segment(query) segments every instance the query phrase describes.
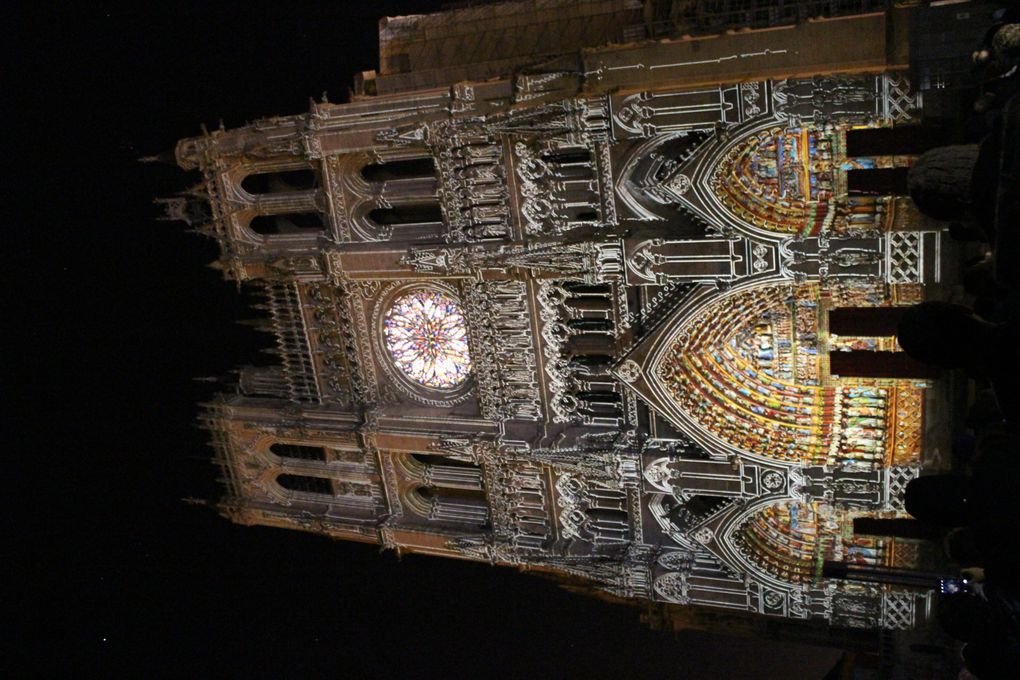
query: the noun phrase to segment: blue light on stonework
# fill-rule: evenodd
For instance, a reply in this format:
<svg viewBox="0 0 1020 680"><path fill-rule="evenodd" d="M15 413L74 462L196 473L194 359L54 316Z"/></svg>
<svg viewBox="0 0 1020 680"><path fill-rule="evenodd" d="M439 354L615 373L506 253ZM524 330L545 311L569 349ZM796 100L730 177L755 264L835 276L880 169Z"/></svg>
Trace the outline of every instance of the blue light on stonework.
<svg viewBox="0 0 1020 680"><path fill-rule="evenodd" d="M468 349L466 322L458 303L446 294L432 290L421 290L403 296L394 301L384 320L384 334L387 347L396 365L410 379L424 386L434 388L453 388L463 383L471 372L471 362Z"/></svg>

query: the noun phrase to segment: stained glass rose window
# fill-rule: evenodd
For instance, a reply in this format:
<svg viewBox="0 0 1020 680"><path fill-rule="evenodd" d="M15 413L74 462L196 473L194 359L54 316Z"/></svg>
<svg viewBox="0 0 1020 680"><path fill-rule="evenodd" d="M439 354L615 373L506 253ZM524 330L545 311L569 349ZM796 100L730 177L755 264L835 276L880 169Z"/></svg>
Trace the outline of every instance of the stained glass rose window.
<svg viewBox="0 0 1020 680"><path fill-rule="evenodd" d="M413 381L430 388L453 388L463 383L469 376L471 369L465 318L458 302L450 296L436 290L419 290L397 298L385 316L383 330L387 348L398 368Z"/></svg>

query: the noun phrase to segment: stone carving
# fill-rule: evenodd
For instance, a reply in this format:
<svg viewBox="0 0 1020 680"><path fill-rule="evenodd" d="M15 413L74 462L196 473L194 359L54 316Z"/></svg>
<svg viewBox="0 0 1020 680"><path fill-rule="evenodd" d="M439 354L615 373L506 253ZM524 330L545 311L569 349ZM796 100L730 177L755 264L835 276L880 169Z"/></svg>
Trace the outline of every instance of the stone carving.
<svg viewBox="0 0 1020 680"><path fill-rule="evenodd" d="M501 239L510 236L509 194L507 190L502 144L498 138L472 124L466 124L453 120L433 124L428 134L439 170L441 199L448 241Z"/></svg>
<svg viewBox="0 0 1020 680"><path fill-rule="evenodd" d="M631 360L627 360L616 369L616 374L623 380L628 383L634 382L641 375L641 368L637 363Z"/></svg>
<svg viewBox="0 0 1020 680"><path fill-rule="evenodd" d="M672 493L672 486L670 482L673 474L669 468L670 458L659 458L648 464L643 471L644 478L655 487L667 493Z"/></svg>
<svg viewBox="0 0 1020 680"><path fill-rule="evenodd" d="M655 593L667 601L679 604L687 604L691 601L688 595L688 586L685 575L679 572L672 572L662 575L655 579L653 587Z"/></svg>
<svg viewBox="0 0 1020 680"><path fill-rule="evenodd" d="M921 107L921 93L913 91L907 75L903 73L892 72L881 75L884 110L884 117L888 120L900 124L912 121L917 117Z"/></svg>
<svg viewBox="0 0 1020 680"><path fill-rule="evenodd" d="M771 608L780 608L784 600L783 594L772 590L765 590L762 599L766 607Z"/></svg>
<svg viewBox="0 0 1020 680"><path fill-rule="evenodd" d="M714 538L714 534L712 530L707 527L700 527L700 528L690 533L692 538L702 544L709 544Z"/></svg>
<svg viewBox="0 0 1020 680"><path fill-rule="evenodd" d="M678 173L664 183L664 186L677 196L682 196L688 192L691 188L691 180L686 174Z"/></svg>
<svg viewBox="0 0 1020 680"><path fill-rule="evenodd" d="M468 273L481 269L493 269L504 270L516 267L528 270L539 276L549 276L575 274L594 277L599 270L598 259L601 251L595 244L534 244L491 247L481 246L467 246L435 249L431 250L413 249L400 262L413 266L418 271L425 272Z"/></svg>
<svg viewBox="0 0 1020 680"><path fill-rule="evenodd" d="M887 248L888 269L886 276L889 283L897 284L902 283L915 283L921 281L921 255L920 251L921 239L921 234L917 232L905 231L901 232L893 232L888 235Z"/></svg>
<svg viewBox="0 0 1020 680"><path fill-rule="evenodd" d="M883 628L895 630L906 630L914 627L917 614L917 599L914 593L907 591L883 592L881 623Z"/></svg>
<svg viewBox="0 0 1020 680"><path fill-rule="evenodd" d="M546 149L544 154L522 141L514 143L514 164L521 200L520 211L526 234L559 234L581 226L602 226L607 222L603 216L605 202L601 199L600 165L608 164L608 155L603 155L599 164L589 145L579 148Z"/></svg>
<svg viewBox="0 0 1020 680"><path fill-rule="evenodd" d="M761 97L759 89L759 82L752 81L740 84L740 88L741 98L743 102L743 112L745 118L750 118L758 115L761 111L761 107L759 104Z"/></svg>
<svg viewBox="0 0 1020 680"><path fill-rule="evenodd" d="M602 470L591 474L565 472L559 475L555 483L559 521L562 535L569 538L591 543L597 546L620 545L627 543L630 533L627 494L612 483L607 484L599 480Z"/></svg>
<svg viewBox="0 0 1020 680"><path fill-rule="evenodd" d="M510 418L537 420L542 414L538 383L536 352L531 333L529 298L525 284L519 281L496 281L473 284L466 288L466 308L472 345L473 368L478 386L482 412L485 417L500 421Z"/></svg>
<svg viewBox="0 0 1020 680"><path fill-rule="evenodd" d="M785 481L783 475L774 470L768 470L763 473L761 477L761 483L763 487L769 491L774 492L779 491L783 486Z"/></svg>
<svg viewBox="0 0 1020 680"><path fill-rule="evenodd" d="M689 571L694 563L694 557L693 553L686 551L679 550L677 551L671 551L662 553L657 560L658 564L664 568L674 571Z"/></svg>
<svg viewBox="0 0 1020 680"><path fill-rule="evenodd" d="M864 123L877 117L879 104L876 89L876 76L839 75L785 80L775 83L772 94L777 115L794 123L808 121L817 123L838 119L843 122Z"/></svg>
<svg viewBox="0 0 1020 680"><path fill-rule="evenodd" d="M552 96L565 97L575 94L580 84L580 80L577 72L565 71L554 71L539 73L522 73L517 76L515 83L515 101L524 102Z"/></svg>

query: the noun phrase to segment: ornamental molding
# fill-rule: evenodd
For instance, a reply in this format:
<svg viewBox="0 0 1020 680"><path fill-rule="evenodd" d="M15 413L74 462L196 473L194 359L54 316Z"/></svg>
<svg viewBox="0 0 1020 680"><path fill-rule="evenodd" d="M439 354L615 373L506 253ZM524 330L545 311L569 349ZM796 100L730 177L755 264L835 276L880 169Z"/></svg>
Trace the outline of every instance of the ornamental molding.
<svg viewBox="0 0 1020 680"><path fill-rule="evenodd" d="M531 322L531 305L526 283L522 281L489 281L465 285L464 307L468 320L468 330L472 344L472 359L482 415L488 419L498 421L509 419L540 420L543 414L538 373L539 369Z"/></svg>
<svg viewBox="0 0 1020 680"><path fill-rule="evenodd" d="M690 603L689 588L687 581L687 574L680 572L671 572L658 576L654 581L653 588L656 595L665 600L672 603L685 605Z"/></svg>
<svg viewBox="0 0 1020 680"><path fill-rule="evenodd" d="M575 276L594 283L598 278L605 256L599 244L589 242L568 244L531 242L526 244L503 245L494 247L475 245L434 249L413 249L401 259L401 263L412 266L418 272L457 274L472 276L479 270L495 270L506 272L514 268L521 268L538 277L559 276Z"/></svg>

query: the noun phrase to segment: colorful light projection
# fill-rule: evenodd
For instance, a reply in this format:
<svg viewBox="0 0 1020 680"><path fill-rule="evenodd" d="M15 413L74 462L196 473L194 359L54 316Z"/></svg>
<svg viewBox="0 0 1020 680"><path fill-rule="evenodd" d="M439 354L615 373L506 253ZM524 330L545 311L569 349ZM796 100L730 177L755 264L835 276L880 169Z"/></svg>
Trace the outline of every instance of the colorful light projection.
<svg viewBox="0 0 1020 680"><path fill-rule="evenodd" d="M705 310L690 323L658 365L659 378L682 410L704 430L740 449L775 459L866 470L916 459L921 442L921 389L907 384L871 385L832 378L824 385L822 359L830 348L820 326L819 302L832 298L832 290L824 295L816 284L763 286L723 298Z"/></svg>
<svg viewBox="0 0 1020 680"><path fill-rule="evenodd" d="M428 388L449 389L462 384L469 376L471 369L465 318L457 301L442 292L431 290L419 290L400 297L394 301L383 322L386 345L397 367L411 380Z"/></svg>
<svg viewBox="0 0 1020 680"><path fill-rule="evenodd" d="M731 150L720 164L711 181L712 188L727 207L746 222L774 232L817 234L823 225L835 191L836 157L841 155L841 131L834 128L777 128L759 132Z"/></svg>
<svg viewBox="0 0 1020 680"><path fill-rule="evenodd" d="M821 577L822 566L826 560L845 561L857 564L878 565L889 564L892 556L891 541L866 536L855 536L853 530L853 514L826 504L812 503L782 502L759 511L744 523L735 536L737 545L748 558L776 577L791 582L812 582Z"/></svg>

